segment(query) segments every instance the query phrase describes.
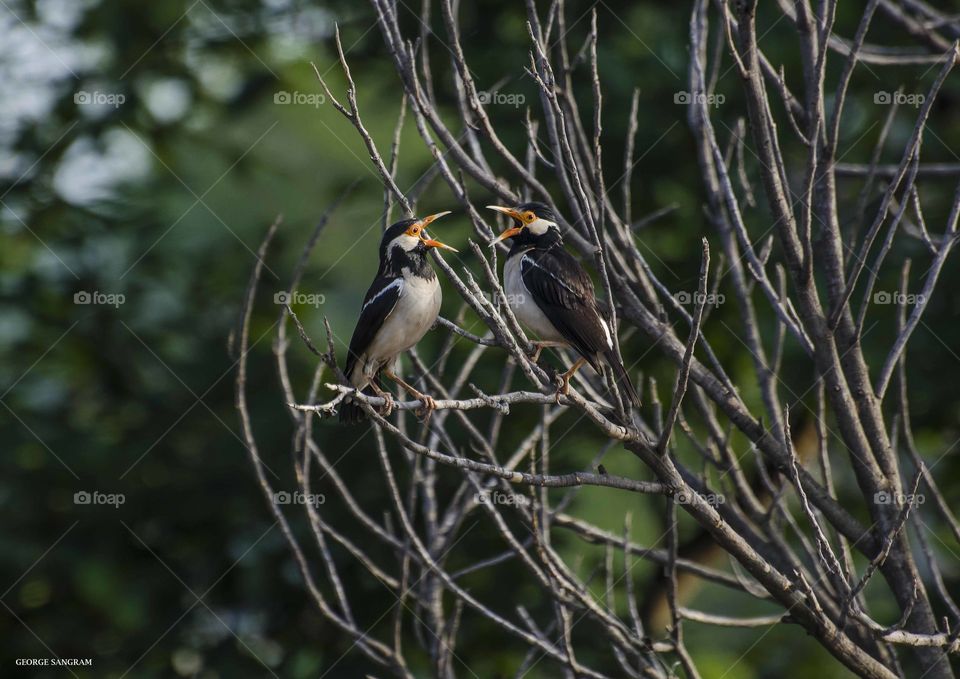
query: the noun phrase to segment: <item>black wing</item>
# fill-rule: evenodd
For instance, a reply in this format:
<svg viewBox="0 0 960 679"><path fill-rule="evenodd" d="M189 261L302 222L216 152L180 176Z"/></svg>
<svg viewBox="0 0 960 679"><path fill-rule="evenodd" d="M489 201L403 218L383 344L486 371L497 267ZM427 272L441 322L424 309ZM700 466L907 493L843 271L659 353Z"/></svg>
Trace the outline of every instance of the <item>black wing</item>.
<svg viewBox="0 0 960 679"><path fill-rule="evenodd" d="M596 355L609 351L612 346L608 329L599 315L592 281L580 263L560 246L544 250L533 250L523 254L520 264L522 280L535 302L562 336L599 371Z"/></svg>
<svg viewBox="0 0 960 679"><path fill-rule="evenodd" d="M402 277L391 277L377 276L366 293L357 323L350 342L345 372L348 379L352 377L352 372L360 356L368 349L387 318L395 307L402 293L404 282Z"/></svg>

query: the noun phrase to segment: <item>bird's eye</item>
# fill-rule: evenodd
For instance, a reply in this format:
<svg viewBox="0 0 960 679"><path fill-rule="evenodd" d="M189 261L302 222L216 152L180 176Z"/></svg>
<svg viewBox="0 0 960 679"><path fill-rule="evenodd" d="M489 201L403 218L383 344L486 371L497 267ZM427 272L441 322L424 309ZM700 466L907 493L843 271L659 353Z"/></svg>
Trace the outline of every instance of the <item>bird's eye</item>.
<svg viewBox="0 0 960 679"><path fill-rule="evenodd" d="M536 220L536 215L532 212L528 211L523 214L523 218L526 223L531 223Z"/></svg>
<svg viewBox="0 0 960 679"><path fill-rule="evenodd" d="M415 236L419 235L420 231L421 230L419 226L413 226L410 231L410 235Z"/></svg>

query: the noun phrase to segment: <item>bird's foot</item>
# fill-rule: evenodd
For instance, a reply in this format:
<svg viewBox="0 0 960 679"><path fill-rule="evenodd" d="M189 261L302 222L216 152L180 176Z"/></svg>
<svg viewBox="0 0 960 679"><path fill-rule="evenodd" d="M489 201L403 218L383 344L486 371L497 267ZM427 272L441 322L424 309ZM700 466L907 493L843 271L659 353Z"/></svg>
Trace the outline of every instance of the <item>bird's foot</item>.
<svg viewBox="0 0 960 679"><path fill-rule="evenodd" d="M579 358L569 370L559 375L559 385L555 395L557 404L560 405L560 396L569 394L569 384L571 379L586 361L584 358Z"/></svg>
<svg viewBox="0 0 960 679"><path fill-rule="evenodd" d="M424 424L428 422L433 411L437 408L435 400L430 395L420 394L420 399L422 403L421 407L416 410L415 413L420 421Z"/></svg>
<svg viewBox="0 0 960 679"><path fill-rule="evenodd" d="M386 377L394 381L402 387L405 391L416 399L422 401L422 406L415 411L418 418L423 423L427 422L432 411L436 409L436 404L433 398L421 392L391 372L385 372Z"/></svg>
<svg viewBox="0 0 960 679"><path fill-rule="evenodd" d="M565 396L569 394L569 382L570 376L566 373L562 373L556 376L558 382L558 386L555 392L556 405L560 405L561 396Z"/></svg>
<svg viewBox="0 0 960 679"><path fill-rule="evenodd" d="M394 401L392 395L387 391L378 386L374 381L370 386L375 394L384 400L384 404L379 407L380 414L384 417L388 417L392 414L394 407Z"/></svg>
<svg viewBox="0 0 960 679"><path fill-rule="evenodd" d="M388 392L384 391L380 396L384 399L384 403L381 407L381 415L385 417L389 417L392 413L394 409L394 400L392 395Z"/></svg>

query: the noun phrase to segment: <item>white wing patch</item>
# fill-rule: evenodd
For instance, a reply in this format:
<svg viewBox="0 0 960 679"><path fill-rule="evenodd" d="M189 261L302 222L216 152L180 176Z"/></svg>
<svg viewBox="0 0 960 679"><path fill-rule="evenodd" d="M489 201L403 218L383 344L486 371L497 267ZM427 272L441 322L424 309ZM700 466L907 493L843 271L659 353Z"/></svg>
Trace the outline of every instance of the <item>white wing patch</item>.
<svg viewBox="0 0 960 679"><path fill-rule="evenodd" d="M366 302L361 309L361 313L371 304L375 302L379 298L390 291L394 288L399 288L398 294L402 294L402 291L404 284L403 278L397 278L382 289Z"/></svg>
<svg viewBox="0 0 960 679"><path fill-rule="evenodd" d="M598 315L598 318L602 327L604 331L608 348L613 349L613 342L611 333L608 324L602 317Z"/></svg>

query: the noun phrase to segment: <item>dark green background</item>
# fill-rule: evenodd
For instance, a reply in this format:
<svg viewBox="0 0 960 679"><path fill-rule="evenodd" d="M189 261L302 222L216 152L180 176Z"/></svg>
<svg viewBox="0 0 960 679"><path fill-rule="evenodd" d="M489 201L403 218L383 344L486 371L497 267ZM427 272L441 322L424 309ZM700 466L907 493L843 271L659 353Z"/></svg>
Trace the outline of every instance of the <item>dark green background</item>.
<svg viewBox="0 0 960 679"><path fill-rule="evenodd" d="M16 670L14 658L51 656L94 658L94 669L80 676L269 676L257 655L281 677L358 676L375 669L336 631L312 608L288 549L254 481L233 408L234 355L228 343L260 238L278 213L285 217L263 280L252 328L251 409L265 461L291 490L290 429L270 351L280 307L273 303L315 221L334 197L359 182L332 219L308 268L301 290L326 297L324 306L297 308L308 330L319 340L325 315L340 340L349 337L360 298L374 271L383 193L358 135L331 105L276 105L277 92L322 93L309 62L314 61L339 97L345 86L332 46L333 21L339 21L366 125L386 153L400 102L398 80L366 4L247 0L147 3L124 0L7 2L0 9L0 414L3 531L0 535L0 643L3 675L68 676L64 670ZM694 290L701 236L708 233L693 141L674 95L686 86L689 3L598 3L607 184L619 178L632 88L641 92L632 206L635 218L674 203L678 209L640 232L643 249L657 274L674 290ZM916 432L924 454L944 480L954 475L960 367L956 269L949 265L908 354ZM841 676L837 664L797 628L779 628L754 645L763 630L714 630L690 623L686 638L704 677ZM529 51L521 2L462 3L462 38L479 86L523 97L539 112L535 86L524 73ZM887 108L873 103L876 91L925 92L937 69L871 69L855 73L840 141L844 161L867 161ZM369 432L319 425L319 441L338 469L373 516L389 508ZM651 545L662 535L661 505L616 492L583 490L571 510L616 532L632 510L635 539ZM480 677L511 675L525 650L481 620L466 616L458 653ZM732 303L713 312L705 330L747 398L757 404L753 365L738 338L736 309ZM956 162L960 142L955 75L935 107L923 149L925 161ZM760 45L800 92L796 38L770 2L761 4ZM515 564L470 579L470 589L482 598L537 607L542 597ZM554 469L582 469L603 439L567 414L555 429ZM372 624L395 599L337 551L359 620ZM724 58L715 125L724 145L743 110L736 74ZM408 115L397 182L406 191L423 174L430 160ZM472 527L450 558L455 565L504 549L486 521ZM917 241L897 241L877 288L895 291L903 258L913 256L915 277L931 262ZM921 183L929 228L941 232L955 187L949 179ZM892 307L873 309L864 343L869 358L881 361L894 336ZM789 341L783 379L808 407L813 404L811 366ZM694 602L707 611L752 614L770 610L714 587L705 587ZM438 222L436 235L467 253L447 260L477 270L466 243L473 232L462 214ZM504 141L519 155L524 148L523 107L489 106ZM453 123L449 54L440 41L430 41L438 97ZM578 50L589 26L589 3L569 2L570 49ZM883 160L894 163L912 128L913 109L899 113ZM745 214L755 239L770 228L751 153L746 166L762 204ZM74 505L73 494L83 490L126 495L120 509ZM665 386L673 381L673 367L654 348L638 366ZM457 207L445 185L436 180L420 202L424 213ZM568 561L580 552L586 574L603 554L563 535L557 543ZM505 355L492 349L481 362L477 382L494 389ZM535 408L516 408L503 445L521 439L538 413ZM290 350L302 393L315 361L297 340ZM120 307L73 304L78 291L124 295ZM636 462L614 449L604 463L612 471L648 478ZM77 105L79 91L124 95L119 107ZM868 36L872 42L911 44L881 18ZM945 532L935 548L955 579L958 547ZM860 184L841 179L841 215L849 220ZM852 36L860 9L841 2L837 29ZM785 151L797 182L806 152L790 139ZM577 74L585 117L592 119L588 80ZM444 332L436 331L422 343L422 356L434 356ZM649 348L634 335L623 350L634 361ZM634 570L640 593L654 571L645 564ZM346 530L342 509L332 502L323 511ZM414 12L400 7L407 32L419 31ZM443 313L455 315L460 304L448 287ZM426 674L425 657L411 649L414 671ZM880 602L875 615L891 623L897 613ZM553 677L557 668L543 661L532 676ZM471 346L461 341L454 356L465 357ZM488 202L476 186L470 187L479 205ZM844 481L842 453L834 460ZM307 535L300 512L293 523ZM862 512L854 492L847 504ZM470 314L464 324L483 330Z"/></svg>

